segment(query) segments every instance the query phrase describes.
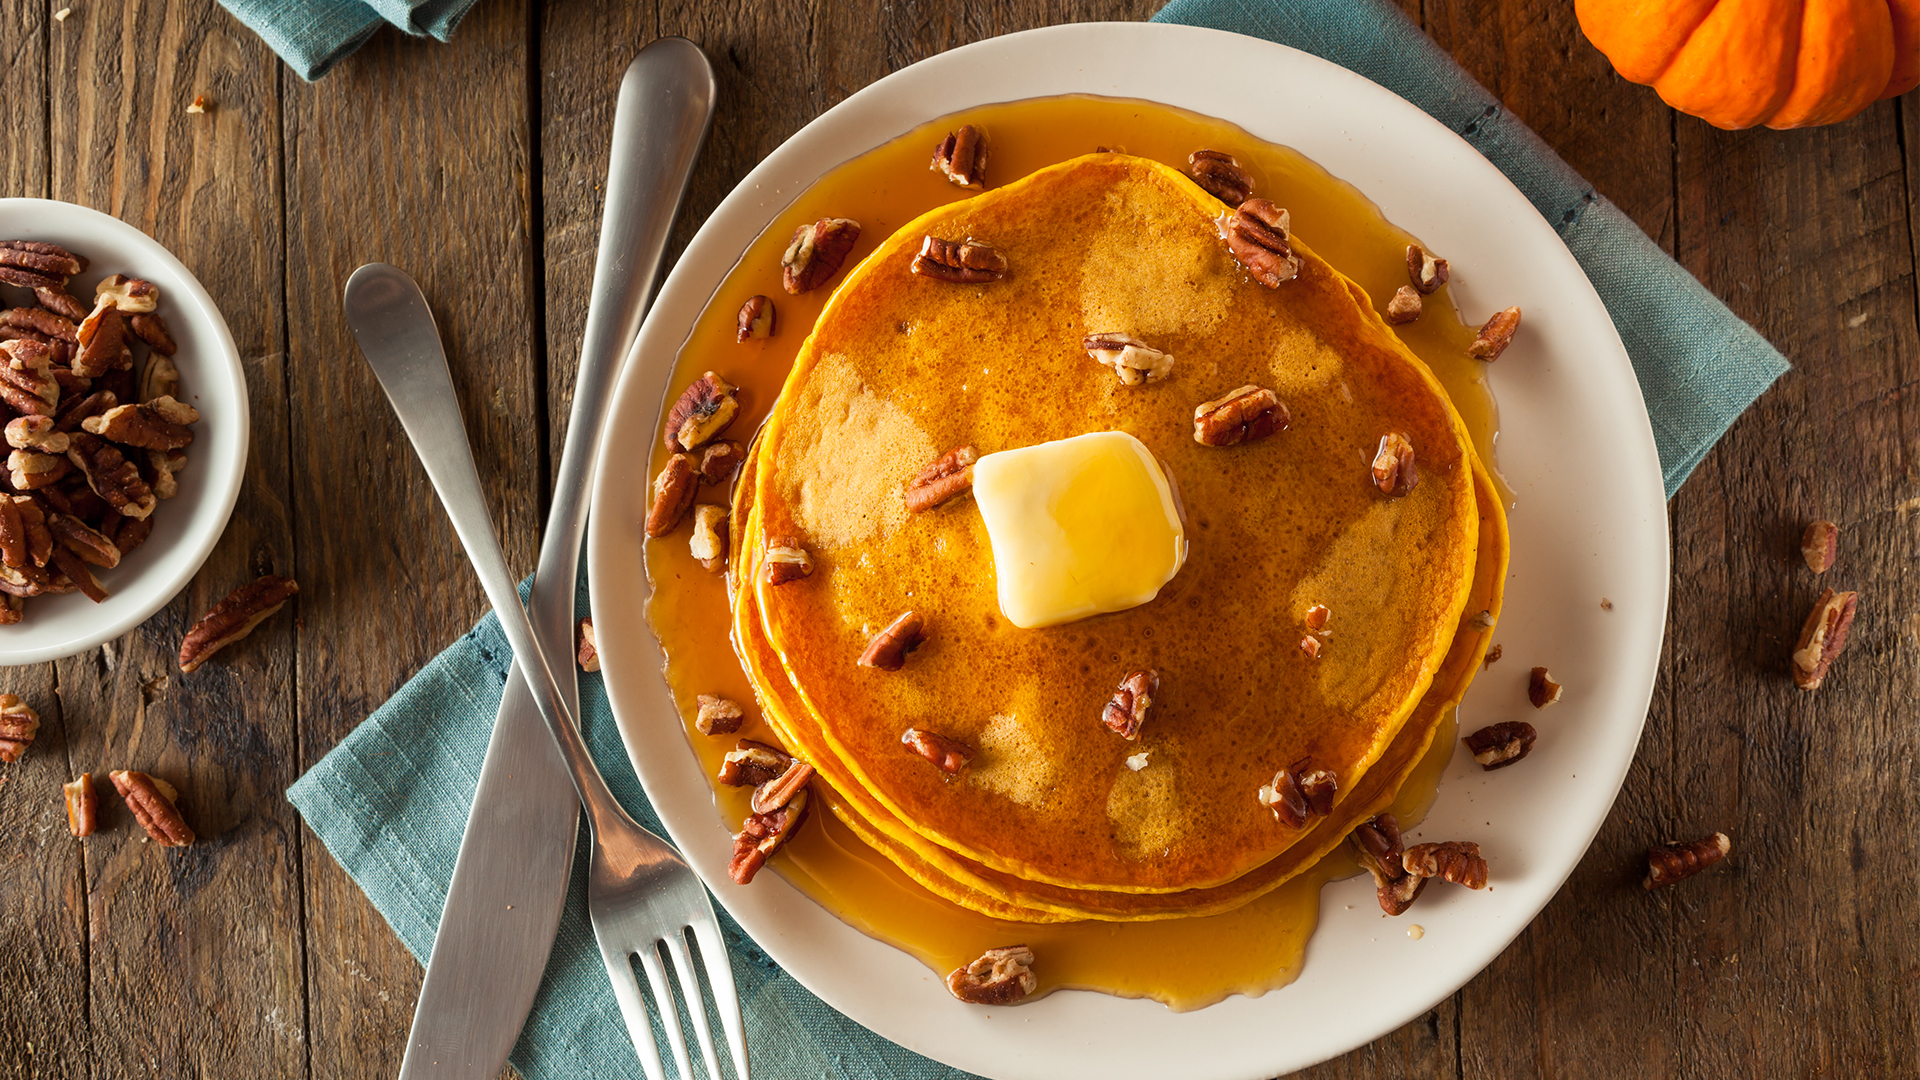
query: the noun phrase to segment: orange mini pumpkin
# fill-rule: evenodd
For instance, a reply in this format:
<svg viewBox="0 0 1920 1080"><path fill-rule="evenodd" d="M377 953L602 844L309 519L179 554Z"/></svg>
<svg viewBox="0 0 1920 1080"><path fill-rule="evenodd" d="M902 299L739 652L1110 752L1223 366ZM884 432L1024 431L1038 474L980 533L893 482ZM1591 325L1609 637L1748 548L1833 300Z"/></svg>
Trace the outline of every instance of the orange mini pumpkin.
<svg viewBox="0 0 1920 1080"><path fill-rule="evenodd" d="M1575 0L1576 14L1587 37L1627 80L1652 86L1673 107L1729 130L1763 124L1777 129L1814 126L1848 119L1876 100L1900 94L1920 83L1920 0Z"/></svg>

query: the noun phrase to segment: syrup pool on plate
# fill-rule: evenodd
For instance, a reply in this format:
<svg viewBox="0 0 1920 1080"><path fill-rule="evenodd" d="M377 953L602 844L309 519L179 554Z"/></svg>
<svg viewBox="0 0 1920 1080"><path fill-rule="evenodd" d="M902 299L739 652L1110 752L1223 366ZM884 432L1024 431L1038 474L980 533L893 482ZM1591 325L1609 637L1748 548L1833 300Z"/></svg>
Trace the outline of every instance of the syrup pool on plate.
<svg viewBox="0 0 1920 1080"><path fill-rule="evenodd" d="M1207 147L1231 153L1254 178L1254 193L1290 210L1294 232L1331 264L1363 287L1379 309L1407 279L1405 248L1416 239L1391 223L1357 190L1290 149L1261 141L1236 126L1165 106L1129 100L1073 96L990 105L943 117L833 169L800 194L749 247L716 291L682 348L670 386L676 391L710 369L740 388L741 411L726 435L744 442L765 418L807 333L838 281L796 297L782 291L780 258L796 227L823 217L850 217L862 223L861 238L844 265L849 269L905 223L934 207L973 196L928 168L933 149L948 131L970 122L986 130L990 153L985 177L992 186L1103 147L1185 168L1190 152ZM831 812L816 812L769 866L848 923L914 955L942 976L991 947L1023 942L1036 950L1039 991L1075 987L1158 999L1177 1009L1199 1008L1234 993L1257 995L1295 978L1318 917L1321 885L1360 872L1344 846L1259 899L1222 915L1148 922L1035 924L998 921L938 899L856 838ZM726 582L693 560L682 532L646 543L645 560L653 591L646 615L665 652L665 673L700 764L710 779L738 737L778 743L753 713L754 692L731 648ZM1445 288L1428 297L1420 319L1393 329L1439 378L1466 424L1481 458L1491 465L1498 418L1481 363L1465 353L1476 332L1461 319ZM1458 725L1451 711L1391 809L1410 828L1430 807ZM749 723L734 737L704 736L692 727L698 694L725 696L749 708ZM778 317L772 338L737 343L736 314L754 294L773 298ZM747 789L717 788L717 810L734 830L747 814ZM646 476L658 475L667 453L657 438ZM722 491L708 488L701 501L720 501Z"/></svg>

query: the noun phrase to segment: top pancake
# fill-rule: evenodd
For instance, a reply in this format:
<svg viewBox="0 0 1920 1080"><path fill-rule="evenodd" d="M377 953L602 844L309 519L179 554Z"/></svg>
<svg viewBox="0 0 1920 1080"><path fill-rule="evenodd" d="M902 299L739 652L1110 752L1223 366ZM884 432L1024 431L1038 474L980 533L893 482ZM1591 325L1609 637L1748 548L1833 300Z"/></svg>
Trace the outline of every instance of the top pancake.
<svg viewBox="0 0 1920 1080"><path fill-rule="evenodd" d="M1226 250L1213 222L1223 207L1181 174L1145 159L1102 153L1067 162L911 222L848 275L814 327L755 450L759 535L798 538L812 551L817 572L800 584L758 588L767 638L831 750L873 797L928 842L1019 878L1076 888L1160 892L1220 885L1271 859L1300 839L1255 798L1277 769L1311 759L1350 791L1404 723L1449 647L1474 570L1478 519L1467 435L1435 380L1383 323L1359 289L1297 243L1301 274L1272 291L1253 282ZM1127 430L1159 456L1183 496L1190 549L1185 567L1149 605L1059 626L1021 631L1000 615L988 538L970 499L909 516L900 492L914 471L951 446L974 445L982 454L1098 430ZM1244 447L1206 448L1191 439L1193 406L1249 383L1272 388L1293 414L1290 430ZM947 284L907 271L926 234L992 242L1010 261L1006 278L983 286ZM1167 380L1129 388L1081 349L1083 335L1128 332L1178 358ZM1125 674L1155 668L1163 685L1138 743L1120 739L1100 723L1100 710ZM854 666L869 637L909 608L926 616L929 639L897 673ZM1367 468L1381 435L1404 432L1418 451L1422 480L1409 496L1389 500L1373 485ZM899 743L909 725L934 730L976 748L970 769L951 780ZM1314 661L1298 650L1306 609L1327 604L1331 637ZM1130 770L1124 759L1144 750L1148 767Z"/></svg>

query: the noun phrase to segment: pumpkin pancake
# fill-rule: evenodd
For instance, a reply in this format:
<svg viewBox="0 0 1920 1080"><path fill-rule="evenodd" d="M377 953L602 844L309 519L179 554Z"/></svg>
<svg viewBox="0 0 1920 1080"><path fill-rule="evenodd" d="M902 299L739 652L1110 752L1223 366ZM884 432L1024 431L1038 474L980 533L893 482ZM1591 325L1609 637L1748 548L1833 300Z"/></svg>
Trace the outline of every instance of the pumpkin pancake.
<svg viewBox="0 0 1920 1080"><path fill-rule="evenodd" d="M1022 881L937 847L913 844L914 835L856 784L849 783L838 760L815 757L817 797L864 842L887 856L912 878L937 896L992 917L1013 921L1050 922L1078 919L1132 921L1216 914L1247 903L1283 883L1340 844L1353 826L1392 803L1405 779L1421 761L1449 710L1460 701L1477 670L1490 633L1463 623L1431 688L1387 751L1331 817L1317 823L1309 836L1279 857L1226 885L1175 893L1133 893L1077 890ZM735 590L735 643L760 697L763 715L784 744L795 746L817 741L817 732L799 733L811 723L766 645L753 590ZM1506 565L1507 537L1491 480L1476 460L1474 464L1481 508L1480 550L1468 610L1498 612ZM751 463L743 475L735 513L753 522ZM744 563L735 582L749 580L759 565Z"/></svg>
<svg viewBox="0 0 1920 1080"><path fill-rule="evenodd" d="M835 786L869 800L903 830L895 839L930 862L958 857L1002 876L1015 903L1042 885L1080 891L1176 895L1230 884L1337 822L1361 819L1345 803L1376 785L1379 805L1398 787L1363 783L1414 713L1455 640L1481 549L1475 460L1464 428L1436 381L1377 315L1361 290L1297 242L1300 273L1274 290L1254 282L1226 250L1215 225L1222 206L1179 172L1147 160L1103 153L1073 160L916 219L849 273L817 322L753 451L752 510L736 548L747 561L772 538L802 542L818 569L805 581L775 587L748 576L765 641L796 702L786 724L796 754L842 766ZM1126 431L1155 455L1185 502L1186 565L1148 604L1060 625L1021 630L1001 613L988 532L969 498L910 515L901 488L921 466L955 445L992 453L1100 431ZM1203 447L1192 438L1193 407L1249 383L1273 390L1292 413L1291 429L1238 447ZM1290 829L1255 797L1277 770L1306 761L1339 777L1335 816ZM907 269L924 236L990 241L1011 265L1003 281L964 286L915 275ZM1177 359L1166 379L1128 387L1081 348L1086 333L1130 333ZM1124 740L1101 724L1101 710L1127 672L1156 669L1162 685L1138 741ZM908 609L926 618L928 641L896 672L854 665L872 635ZM1421 480L1404 498L1382 495L1367 466L1387 433L1403 433L1417 450ZM970 767L951 778L900 744L907 727L934 730L975 750ZM1317 658L1300 650L1305 611L1320 604L1333 612ZM1125 760L1146 751L1148 767L1131 770Z"/></svg>

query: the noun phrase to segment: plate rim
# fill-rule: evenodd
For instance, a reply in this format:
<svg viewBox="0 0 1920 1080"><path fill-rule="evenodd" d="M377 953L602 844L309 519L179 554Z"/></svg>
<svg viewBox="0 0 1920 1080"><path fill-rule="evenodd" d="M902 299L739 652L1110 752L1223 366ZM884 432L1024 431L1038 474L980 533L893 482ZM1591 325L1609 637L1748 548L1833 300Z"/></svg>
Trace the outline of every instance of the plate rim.
<svg viewBox="0 0 1920 1080"><path fill-rule="evenodd" d="M977 64L988 66L1038 50L1068 55L1097 55L1110 64L1114 45L1143 52L1168 48L1237 50L1324 81L1321 86L1382 109L1376 128L1352 136L1414 130L1429 142L1438 136L1456 158L1449 163L1477 176L1481 197L1491 188L1506 227L1528 234L1529 252L1570 266L1579 284L1577 303L1589 323L1595 310L1604 329L1590 351L1606 362L1595 366L1616 384L1624 377L1632 404L1626 440L1615 449L1636 509L1647 516L1633 527L1640 557L1653 560L1638 569L1639 604L1632 616L1640 629L1651 628L1650 644L1636 650L1639 670L1624 681L1633 689L1613 692L1618 730L1605 733L1614 754L1604 777L1607 793L1588 813L1576 845L1562 832L1558 858L1547 852L1535 861L1555 863L1549 882L1535 873L1524 917L1480 942L1474 962L1446 964L1448 975L1428 982L1415 1005L1403 995L1393 1008L1371 1010L1336 1037L1306 1040L1306 1053L1260 1057L1243 1053L1213 1058L1206 1076L1249 1080L1303 1067L1363 1045L1405 1024L1470 981L1519 936L1571 875L1609 814L1635 754L1656 679L1671 585L1666 503L1651 426L1624 347L1603 304L1561 240L1510 180L1461 138L1414 105L1356 73L1289 46L1209 28L1153 23L1107 22L1044 27L975 42L923 60L874 82L810 121L746 175L704 222L663 286L635 344L615 395L616 408L639 393L648 419L642 445L649 445L665 402L661 385L648 397L642 384L669 373L691 326L747 246L784 209L807 191L822 172L943 115L991 103L1079 92L1152 101L1227 119L1258 137L1273 139L1242 119L1221 115L1222 110L1166 101L1152 92L1049 88L1039 93L1023 92L1021 79L998 84L999 93L960 95L933 112L917 112L904 126L861 136L840 129L895 112L889 99L910 99L920 81L938 82ZM980 1029L960 1020L958 1037L942 1028L937 1038L925 1038L925 1019L883 1015L813 969L798 941L767 919L767 911L798 900L846 932L898 956L906 955L844 924L781 879L757 882L751 895L724 878L724 860L687 841L725 830L711 812L711 795L697 769L711 823L660 813L671 837L707 877L716 896L769 955L812 993L880 1036L952 1066L1011 1080L1034 1077L1151 1075L1162 1067L1145 1046L1125 1039L1093 1069L1084 1066L1100 1049L1067 1037L1077 1064L1064 1070L1059 1062L1008 1061L982 1053L967 1042ZM641 699L649 693L680 723L658 668L650 664L622 665L616 662L603 667L622 741L650 799L693 759L690 746L681 754L651 752L635 713L648 711ZM607 512L632 495L614 490L629 479L603 469L595 478L588 550L590 580L609 581L615 558L639 562L638 547L624 554L615 549L630 543L632 523ZM1112 1005L1114 1013L1141 1020L1140 1005L1177 1017L1259 1013L1285 1018L1285 988L1258 998L1235 997L1204 1010L1176 1015L1151 1002L1087 994L1059 994L1001 1015L1028 1021L1048 1018L1047 1004L1063 998L1098 998ZM865 139L860 149L795 175L795 163L823 156L813 146L847 141ZM604 657L621 653L619 644L609 648L603 611L612 616L613 600L596 589L591 594ZM1302 981L1311 970L1316 943L1325 948L1331 893L1323 891L1321 925L1310 944ZM606 458L629 433L610 422L601 446ZM1462 786L1457 752L1441 797ZM1087 82L1110 75L1085 65L1070 73ZM621 596L619 606L637 609L646 592L642 574L640 596ZM1380 197L1351 176L1328 167L1378 203ZM760 221L740 238L741 220L754 216ZM907 958L925 981L938 981L917 962ZM1000 1024L1000 1034L1030 1026ZM708 274L716 258L725 264L717 274ZM1183 1057L1189 1076L1196 1062Z"/></svg>

